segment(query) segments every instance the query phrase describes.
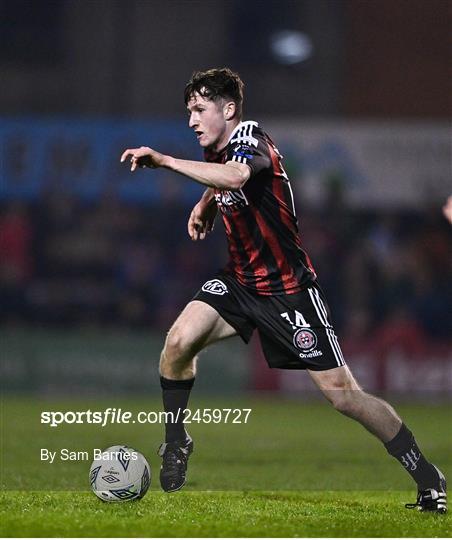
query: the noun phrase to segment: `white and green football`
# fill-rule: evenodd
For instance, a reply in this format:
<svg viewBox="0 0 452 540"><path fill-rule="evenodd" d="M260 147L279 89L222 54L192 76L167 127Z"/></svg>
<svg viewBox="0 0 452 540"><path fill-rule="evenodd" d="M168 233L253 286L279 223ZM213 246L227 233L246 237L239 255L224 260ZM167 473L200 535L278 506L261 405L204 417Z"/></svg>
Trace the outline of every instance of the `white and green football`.
<svg viewBox="0 0 452 540"><path fill-rule="evenodd" d="M145 495L149 488L151 480L151 472L149 464L143 455L132 448L125 445L116 445L110 447L105 450L95 449L94 454L95 458L91 466L89 476L91 488L95 495L104 501L109 502L123 502L141 498Z"/></svg>

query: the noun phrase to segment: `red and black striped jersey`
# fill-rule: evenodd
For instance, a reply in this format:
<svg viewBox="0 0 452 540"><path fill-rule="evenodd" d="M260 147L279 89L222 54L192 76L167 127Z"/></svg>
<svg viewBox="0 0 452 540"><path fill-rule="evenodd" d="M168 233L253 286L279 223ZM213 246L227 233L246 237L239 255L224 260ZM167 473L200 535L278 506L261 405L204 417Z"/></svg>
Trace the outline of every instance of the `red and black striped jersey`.
<svg viewBox="0 0 452 540"><path fill-rule="evenodd" d="M249 165L252 174L242 189L233 191L215 189L215 199L222 216L227 238L230 259L226 269L241 284L261 295L276 295L297 293L304 288L315 279L315 272L308 256L302 248L298 232L298 225L290 182L282 165L282 157L269 136L253 121L240 122L233 132L226 147L217 153L205 150L205 161L220 163L235 161Z"/></svg>

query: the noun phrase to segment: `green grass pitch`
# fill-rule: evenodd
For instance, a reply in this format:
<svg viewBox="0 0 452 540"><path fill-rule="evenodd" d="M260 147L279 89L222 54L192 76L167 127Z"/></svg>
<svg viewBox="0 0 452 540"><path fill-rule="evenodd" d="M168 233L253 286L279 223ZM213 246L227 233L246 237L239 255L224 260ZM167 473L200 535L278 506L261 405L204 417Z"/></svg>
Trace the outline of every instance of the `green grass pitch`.
<svg viewBox="0 0 452 540"><path fill-rule="evenodd" d="M137 412L141 410L158 411L160 407L158 400L59 401L4 398L2 404L2 433L0 515L0 536L101 537L179 537L190 536L301 537L352 536L449 537L452 531L450 515L428 515L404 509L404 502L414 502L415 491L412 481L395 460L387 455L381 444L360 426L335 412L325 402L311 403L274 399L247 399L197 400L195 395L190 408L219 407L252 407L248 424L193 424L188 427L195 441L195 451L190 460L188 484L183 491L172 494L161 493L158 480L159 459L156 450L162 436L162 425L115 425L106 427L75 425L52 428L39 424L41 410L101 410L110 405ZM38 453L40 448L92 449L120 443L129 444L144 453L151 465L153 475L151 489L141 501L118 504L103 503L88 491L87 480L90 462L41 463ZM452 471L451 410L449 405L400 405L397 409L414 432L425 454L450 477Z"/></svg>

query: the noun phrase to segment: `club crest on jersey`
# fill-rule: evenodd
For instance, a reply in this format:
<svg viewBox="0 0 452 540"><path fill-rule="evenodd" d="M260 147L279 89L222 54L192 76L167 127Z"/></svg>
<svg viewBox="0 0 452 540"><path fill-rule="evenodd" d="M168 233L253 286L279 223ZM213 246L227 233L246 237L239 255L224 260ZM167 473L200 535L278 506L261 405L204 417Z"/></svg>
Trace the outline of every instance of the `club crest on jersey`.
<svg viewBox="0 0 452 540"><path fill-rule="evenodd" d="M227 287L221 280L217 279L213 279L206 282L202 287L202 291L217 295L223 295L227 293L228 293L228 291Z"/></svg>
<svg viewBox="0 0 452 540"><path fill-rule="evenodd" d="M223 213L229 213L234 210L242 208L248 205L248 201L242 189L235 191L219 191L215 193L215 198L217 205Z"/></svg>
<svg viewBox="0 0 452 540"><path fill-rule="evenodd" d="M293 342L295 346L305 352L309 352L315 349L317 345L317 337L315 333L309 329L303 328L296 331L293 337Z"/></svg>

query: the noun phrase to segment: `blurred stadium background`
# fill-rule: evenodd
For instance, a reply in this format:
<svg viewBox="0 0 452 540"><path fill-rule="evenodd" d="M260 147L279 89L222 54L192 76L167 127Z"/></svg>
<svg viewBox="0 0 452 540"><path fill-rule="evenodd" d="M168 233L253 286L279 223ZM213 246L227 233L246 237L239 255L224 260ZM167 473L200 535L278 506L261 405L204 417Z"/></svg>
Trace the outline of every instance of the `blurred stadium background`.
<svg viewBox="0 0 452 540"><path fill-rule="evenodd" d="M132 177L118 159L123 148L145 144L182 158L200 159L201 153L187 125L182 91L193 70L227 66L239 71L246 84L245 117L258 120L271 134L283 155L295 192L302 239L326 291L343 348L361 383L371 391L397 393L412 400L426 393L449 400L452 392L450 243L451 229L440 210L451 190L450 101L450 3L445 0L247 0L173 0L169 1L137 0L0 0L0 130L1 156L0 195L0 293L1 379L3 392L33 396L150 395L158 399L158 356L168 327L206 278L226 262L226 248L221 222L207 241L193 244L186 235L186 219L203 188L164 170L142 171ZM247 348L236 338L203 354L197 392L247 396L246 392L262 391L302 396L311 394L307 375L267 370L257 343Z"/></svg>

